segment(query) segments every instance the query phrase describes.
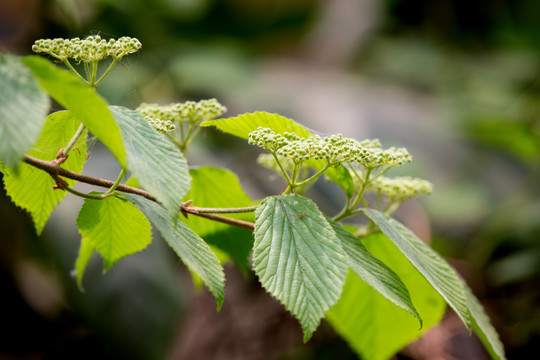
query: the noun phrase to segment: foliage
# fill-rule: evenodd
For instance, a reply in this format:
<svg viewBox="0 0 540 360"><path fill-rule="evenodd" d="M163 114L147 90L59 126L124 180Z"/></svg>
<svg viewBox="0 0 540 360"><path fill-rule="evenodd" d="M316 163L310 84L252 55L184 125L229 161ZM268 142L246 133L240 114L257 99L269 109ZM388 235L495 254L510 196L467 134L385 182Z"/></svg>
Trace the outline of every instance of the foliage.
<svg viewBox="0 0 540 360"><path fill-rule="evenodd" d="M94 250L102 256L105 271L122 258L144 249L151 241L150 222L193 274L199 277L215 298L219 310L224 300L225 277L222 266L211 245L225 252L246 272L251 267L264 288L277 299L297 318L307 342L325 316L358 354L367 359L383 359L389 357L440 320L446 302L455 310L467 329L476 331L494 359L505 359L502 345L478 301L446 261L390 215L407 199L431 192L431 183L420 179L385 177L388 171L413 160L405 148L382 148L378 140L356 140L337 135L321 138L294 121L276 114L257 112L214 121L227 110L214 99L170 105L143 104L136 110L108 105L95 90L121 57L141 49L138 40L127 38L107 41L97 37L37 41L33 51L49 54L66 65L71 73L57 68L40 57L19 58L2 54L0 73L6 93L13 93L24 107L0 102L1 129L9 129L10 143L0 148L6 190L13 201L32 215L37 231L41 232L53 208L68 192L85 199L76 222L82 236L79 256L76 262L77 281L81 288L84 270ZM267 151L259 161L283 176L286 186L282 193L254 202L244 193L236 176L227 170L208 167L189 169L185 151L202 127L213 127L244 139ZM115 182L82 174L87 130L104 143L123 168ZM303 195L323 174L342 188L346 198L343 210L332 218L322 213L314 202ZM51 114L42 121L47 93L68 110ZM106 188L104 192L83 193L73 188L75 180ZM29 115L33 127L42 131L37 142L17 120ZM354 228L344 227L339 221L364 213L366 222ZM98 65L106 57L112 58L108 67L100 74ZM134 180L121 183L128 171ZM81 66L83 74L77 72L70 60ZM234 228L243 230L241 236L231 235ZM28 152L29 143L35 146Z"/></svg>

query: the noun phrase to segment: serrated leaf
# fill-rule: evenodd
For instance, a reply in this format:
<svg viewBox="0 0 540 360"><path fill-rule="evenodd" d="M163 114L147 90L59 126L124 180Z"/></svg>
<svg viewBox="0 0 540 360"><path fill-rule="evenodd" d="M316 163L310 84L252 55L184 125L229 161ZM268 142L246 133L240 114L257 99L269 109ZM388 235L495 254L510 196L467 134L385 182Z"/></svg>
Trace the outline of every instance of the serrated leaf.
<svg viewBox="0 0 540 360"><path fill-rule="evenodd" d="M362 242L371 253L383 262L396 273L409 290L412 302L423 320L423 327L419 328L417 320L408 313L386 299L382 295L352 272L350 272L339 301L327 314L327 318L334 328L361 357L366 360L385 360L390 358L397 352L411 342L419 338L429 329L440 321L445 311L446 305L444 300L429 283L414 267L388 238L380 233L376 233L362 238Z"/></svg>
<svg viewBox="0 0 540 360"><path fill-rule="evenodd" d="M115 264L120 259L144 249L151 241L151 228L150 224L143 214L130 202L122 198L115 196L111 196L101 200L85 199L78 216L76 222L83 239L88 240L95 249L104 258L104 269L107 270Z"/></svg>
<svg viewBox="0 0 540 360"><path fill-rule="evenodd" d="M236 175L227 170L214 167L202 167L189 170L192 180L192 186L184 201L193 200L192 206L217 208L224 207L245 207L252 206L253 202L243 190ZM208 243L227 253L246 274L249 270L248 256L253 246L253 236L251 231L195 216L190 215L187 219L181 217L185 223ZM222 214L228 217L250 221L254 218L253 213L245 213L241 214Z"/></svg>
<svg viewBox="0 0 540 360"><path fill-rule="evenodd" d="M339 299L348 268L345 254L335 233L315 204L310 199L295 195L267 197L257 209L255 215L255 240L253 254L253 267L263 287L280 301L300 321L304 334L304 341L308 340L316 329L325 313Z"/></svg>
<svg viewBox="0 0 540 360"><path fill-rule="evenodd" d="M411 231L402 224L379 211L372 209L363 209L363 211L400 250L441 295L454 310L461 319L467 329L471 331L471 325L463 285L455 271L432 249L415 236Z"/></svg>
<svg viewBox="0 0 540 360"><path fill-rule="evenodd" d="M341 241L344 250L348 258L348 263L351 269L364 281L371 286L384 297L399 307L407 311L418 319L421 328L422 326L422 320L412 303L409 292L399 277L389 268L382 262L370 253L364 245L353 235L332 219L326 218Z"/></svg>
<svg viewBox="0 0 540 360"><path fill-rule="evenodd" d="M111 106L110 110L120 128L126 153L127 168L138 181L141 186L158 199L165 207L171 216L177 218L184 195L188 192L190 185L190 178L186 160L182 153L176 148L163 135L158 133L137 111L118 106Z"/></svg>
<svg viewBox="0 0 540 360"><path fill-rule="evenodd" d="M40 88L33 74L21 63L20 58L0 53L0 158L7 165L12 167L16 166L26 152L36 140L41 130L50 105L48 97Z"/></svg>
<svg viewBox="0 0 540 360"><path fill-rule="evenodd" d="M31 215L38 234L42 232L44 226L54 208L66 195L65 191L53 189L55 182L48 173L24 163L20 163L18 174L11 170L7 170L3 180L7 193L16 205L28 211ZM66 145L78 129L80 123L69 111L62 111L51 114L47 117L40 137L28 155L44 160L50 161L55 159L59 150ZM76 172L81 172L85 161L86 143L86 131L79 139L67 159L62 165L63 168ZM65 179L69 186L73 186L76 181L69 179Z"/></svg>
<svg viewBox="0 0 540 360"><path fill-rule="evenodd" d="M124 194L124 196L137 206L147 217L186 266L193 272L199 276L215 298L218 306L218 311L220 309L224 299L224 285L225 279L223 269L217 257L211 250L208 244L181 221L173 221L163 207L156 203L139 196L131 194Z"/></svg>
<svg viewBox="0 0 540 360"><path fill-rule="evenodd" d="M82 284L82 281L86 267L91 257L94 252L95 248L92 243L88 238L82 237L80 246L78 256L76 260L75 267L76 278L78 287L81 292L84 291Z"/></svg>
<svg viewBox="0 0 540 360"><path fill-rule="evenodd" d="M216 127L222 131L248 140L249 133L255 130L259 127L271 128L274 132L282 134L285 132L293 132L302 137L306 137L311 136L311 133L301 125L294 121L278 114L272 114L260 111L252 113L247 113L234 117L203 122L200 126L212 126Z"/></svg>
<svg viewBox="0 0 540 360"><path fill-rule="evenodd" d="M462 280L466 298L472 322L472 325L476 333L493 359L500 360L505 360L506 358L503 345L496 331L493 327L488 317L478 299L474 295L470 289L463 280Z"/></svg>
<svg viewBox="0 0 540 360"><path fill-rule="evenodd" d="M29 56L22 59L23 62L33 73L37 78L41 87L54 99L65 108L71 111L78 119L84 123L91 133L97 137L112 153L124 168L126 164L125 159L126 154L123 146L119 128L108 109L106 101L92 88L78 79L72 74L55 66L45 59L38 56Z"/></svg>

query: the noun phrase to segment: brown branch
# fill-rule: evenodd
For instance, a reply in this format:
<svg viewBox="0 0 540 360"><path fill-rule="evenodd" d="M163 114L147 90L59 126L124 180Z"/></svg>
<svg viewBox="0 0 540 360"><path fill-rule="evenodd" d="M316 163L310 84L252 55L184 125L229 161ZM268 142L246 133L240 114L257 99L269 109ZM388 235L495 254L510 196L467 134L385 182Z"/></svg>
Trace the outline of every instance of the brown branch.
<svg viewBox="0 0 540 360"><path fill-rule="evenodd" d="M59 176L65 177L74 180L100 187L109 188L113 186L114 182L109 180L97 178L63 169L56 161L45 161L26 155L25 154L23 161L28 164L45 171L51 175L56 182ZM150 200L158 202L157 200L146 191L121 184L117 186L117 190L142 196Z"/></svg>
<svg viewBox="0 0 540 360"><path fill-rule="evenodd" d="M247 221L230 218L222 216L215 214L206 213L190 212L189 206L185 211L190 214L209 219L217 221L231 225L242 228L252 231L254 230L254 223Z"/></svg>
<svg viewBox="0 0 540 360"><path fill-rule="evenodd" d="M59 184L63 184L66 182L58 176L60 176L85 183L106 188L110 188L114 185L113 181L94 177L70 171L61 167L57 161L46 161L25 155L23 161L28 164L46 172ZM205 208L190 208L189 205L192 202L187 202L182 205L182 212L235 226L253 231L255 226L252 222L229 218L215 214L203 213L197 212ZM116 190L141 196L158 203L157 199L150 195L147 191L121 184L117 186Z"/></svg>

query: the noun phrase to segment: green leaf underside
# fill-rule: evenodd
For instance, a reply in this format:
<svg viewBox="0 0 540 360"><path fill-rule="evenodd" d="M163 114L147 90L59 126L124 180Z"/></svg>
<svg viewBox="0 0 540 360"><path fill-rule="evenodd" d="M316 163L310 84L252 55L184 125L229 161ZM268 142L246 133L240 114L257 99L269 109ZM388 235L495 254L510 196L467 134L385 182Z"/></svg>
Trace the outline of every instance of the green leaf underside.
<svg viewBox="0 0 540 360"><path fill-rule="evenodd" d="M245 207L252 206L253 202L243 190L236 175L227 170L214 167L201 167L190 170L193 185L184 200L193 200L192 206L217 208L224 207ZM227 253L245 274L249 272L248 256L253 246L253 237L252 232L244 229L233 227L229 225L195 216L189 214L188 219L181 217L188 226L208 243ZM228 217L250 221L254 218L253 213L244 213L240 214L221 214Z"/></svg>
<svg viewBox="0 0 540 360"><path fill-rule="evenodd" d="M119 106L111 106L110 110L119 126L126 153L127 168L138 181L141 186L158 199L165 207L171 216L177 218L184 195L188 192L190 185L190 178L186 160L182 153L172 145L172 143L154 129L138 112Z"/></svg>
<svg viewBox="0 0 540 360"><path fill-rule="evenodd" d="M402 224L386 215L374 209L364 209L363 211L380 229L387 236L391 239L400 250L441 295L454 310L461 319L467 329L471 331L471 325L463 285L455 271L451 268L449 264L432 249L415 236L413 233Z"/></svg>
<svg viewBox="0 0 540 360"><path fill-rule="evenodd" d="M463 280L462 280L465 291L465 295L471 318L473 328L488 351L493 359L500 360L505 360L506 358L503 345L500 340L498 334L492 325L482 306L479 301L474 295L470 289Z"/></svg>
<svg viewBox="0 0 540 360"><path fill-rule="evenodd" d="M224 287L225 279L223 269L220 262L207 243L182 222L171 219L167 212L163 207L156 203L139 196L131 194L123 194L127 198L139 208L147 217L169 245L189 269L200 277L216 299L218 310L220 309L224 299Z"/></svg>
<svg viewBox="0 0 540 360"><path fill-rule="evenodd" d="M285 132L294 133L302 137L307 137L311 136L311 133L301 125L294 121L278 114L272 114L265 112L260 112L258 111L253 113L247 113L234 117L203 122L200 126L214 126L224 132L244 139L248 139L249 133L255 130L259 127L271 128L275 132L281 134Z"/></svg>
<svg viewBox="0 0 540 360"><path fill-rule="evenodd" d="M50 105L48 97L40 88L32 73L21 63L20 58L0 53L0 159L7 165L12 167L16 166L26 152L36 140L41 130Z"/></svg>
<svg viewBox="0 0 540 360"><path fill-rule="evenodd" d="M7 176L4 176L4 184L8 194L16 205L28 211L31 215L35 225L37 233L40 234L55 207L66 195L65 191L53 189L55 182L49 174L44 171L21 162L18 173L7 169ZM79 127L80 123L69 111L62 111L51 114L47 117L40 137L28 155L47 161L54 160L59 150L67 144ZM86 150L86 131L79 139L67 159L61 166L66 169L76 172L82 172ZM75 184L75 180L65 179L70 187Z"/></svg>
<svg viewBox="0 0 540 360"><path fill-rule="evenodd" d="M84 275L85 270L90 259L94 252L95 248L92 243L88 238L82 237L78 255L75 265L76 278L78 287L80 291L84 291L82 284L82 280Z"/></svg>
<svg viewBox="0 0 540 360"><path fill-rule="evenodd" d="M406 287L398 276L382 262L370 253L364 245L356 237L346 230L339 224L328 217L327 219L340 240L344 250L348 257L348 262L351 269L364 281L371 286L384 297L399 307L407 311L418 319L420 327L422 326L422 320L411 301L410 295Z"/></svg>
<svg viewBox="0 0 540 360"><path fill-rule="evenodd" d="M83 239L88 240L104 260L104 269L107 270L115 264L120 259L144 249L151 243L151 228L150 224L143 214L133 204L122 198L113 196L101 200L85 199L76 222Z"/></svg>
<svg viewBox="0 0 540 360"><path fill-rule="evenodd" d="M253 255L253 267L263 287L280 301L300 321L304 334L304 341L308 340L316 329L325 313L339 298L347 273L347 260L337 236L315 204L309 199L296 195L284 195L266 198L257 209L255 216L255 239Z"/></svg>
<svg viewBox="0 0 540 360"><path fill-rule="evenodd" d="M75 116L86 125L90 132L98 138L112 153L123 167L125 167L125 158L126 154L122 144L122 140L119 129L108 108L105 100L96 93L96 91L78 79L72 74L55 66L45 59L38 56L27 56L22 61L29 68L38 79L40 86L65 108L72 111Z"/></svg>
<svg viewBox="0 0 540 360"><path fill-rule="evenodd" d="M337 304L327 313L327 318L334 328L363 359L370 360L385 360L390 358L397 352L411 342L419 338L429 329L440 321L445 311L446 305L444 300L429 283L414 267L388 238L380 233L376 233L362 238L362 242L371 253L383 262L396 273L409 290L412 302L423 320L423 327L419 328L417 320L408 313L387 300L371 286L354 273L350 271L341 297Z"/></svg>

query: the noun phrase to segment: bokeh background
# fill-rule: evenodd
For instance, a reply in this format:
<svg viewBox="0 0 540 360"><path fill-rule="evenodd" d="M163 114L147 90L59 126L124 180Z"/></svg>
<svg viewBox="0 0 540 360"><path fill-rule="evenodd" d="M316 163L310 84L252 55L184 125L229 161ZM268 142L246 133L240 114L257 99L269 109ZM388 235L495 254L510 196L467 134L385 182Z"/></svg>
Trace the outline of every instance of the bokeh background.
<svg viewBox="0 0 540 360"><path fill-rule="evenodd" d="M341 133L350 138L379 138L385 146L404 146L414 155L414 162L393 173L424 177L435 184L433 195L405 205L397 216L448 259L467 280L488 311L504 342L509 359L540 358L540 166L540 2L533 0L189 0L0 0L0 50L27 56L35 39L95 35L104 37L137 36L144 48L118 65L98 91L111 103L133 108L143 101L165 103L216 97L229 108L227 116L258 110L281 113L322 134ZM226 301L221 312L216 314L214 301L205 289L195 290L184 267L157 236L148 250L123 260L103 276L99 258L92 259L85 281L85 292L80 294L71 275L80 240L74 223L81 201L70 196L56 209L42 236L36 236L29 217L0 193L0 359L355 359L350 349L325 322L308 344L303 345L299 325L258 285L257 280L227 265ZM258 151L237 139L210 130L189 149L190 164L227 167L239 175L244 189L255 199L279 192L284 185L269 178L268 172L254 164ZM487 359L476 337L470 337L450 312L439 325L397 356L401 359ZM115 178L119 168L97 142L84 172L102 177ZM338 190L321 181L311 194L325 211L337 213L343 200Z"/></svg>

